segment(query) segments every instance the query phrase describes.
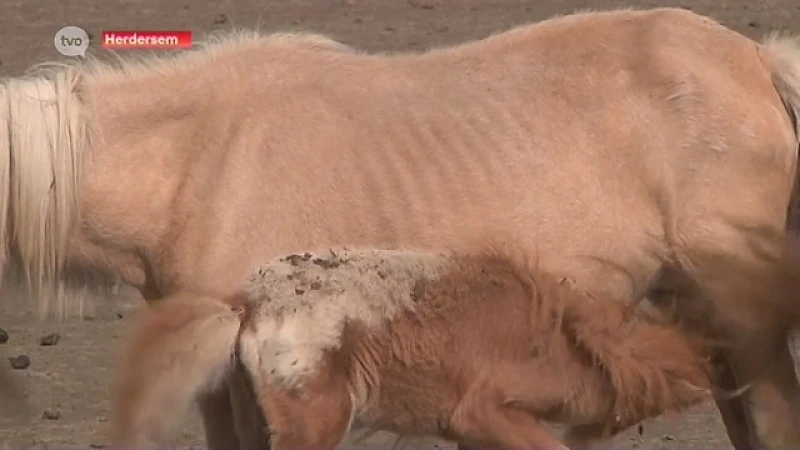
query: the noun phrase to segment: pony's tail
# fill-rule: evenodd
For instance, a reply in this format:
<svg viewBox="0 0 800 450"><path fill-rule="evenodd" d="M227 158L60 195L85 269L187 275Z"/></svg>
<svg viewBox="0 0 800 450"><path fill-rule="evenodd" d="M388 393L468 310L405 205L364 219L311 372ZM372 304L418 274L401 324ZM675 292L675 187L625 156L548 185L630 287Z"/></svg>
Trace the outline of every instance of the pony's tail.
<svg viewBox="0 0 800 450"><path fill-rule="evenodd" d="M614 398L614 416L623 424L630 424L644 418L657 416L669 411L680 410L708 398L711 391L711 364L703 349L703 341L688 334L676 326L659 322L654 318L634 314L631 305L609 299L603 300L577 294L568 298L562 316L564 330L577 347L585 351L608 376Z"/></svg>
<svg viewBox="0 0 800 450"><path fill-rule="evenodd" d="M800 39L773 34L761 44L766 65L772 76L773 81L778 92L783 100L796 116L800 115ZM800 117L795 117L796 121Z"/></svg>
<svg viewBox="0 0 800 450"><path fill-rule="evenodd" d="M174 419L182 417L194 401L203 394L219 388L226 374L231 370L240 323L240 314L230 305L220 300L187 293L183 293L166 299L144 312L144 316L134 328L130 346L126 351L118 376L112 415L112 434L115 445L127 446L142 446L163 438L175 423Z"/></svg>
<svg viewBox="0 0 800 450"><path fill-rule="evenodd" d="M3 271L8 254L9 247L8 222L10 198L11 153L11 122L8 89L0 79L0 274Z"/></svg>

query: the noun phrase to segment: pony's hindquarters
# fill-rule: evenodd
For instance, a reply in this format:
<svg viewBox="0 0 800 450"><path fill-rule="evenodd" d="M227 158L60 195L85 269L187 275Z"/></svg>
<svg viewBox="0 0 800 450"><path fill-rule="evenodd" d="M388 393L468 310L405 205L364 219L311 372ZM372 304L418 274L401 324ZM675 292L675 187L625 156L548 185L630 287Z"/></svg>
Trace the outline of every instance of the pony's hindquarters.
<svg viewBox="0 0 800 450"><path fill-rule="evenodd" d="M736 389L750 384L741 401L717 400L729 435L736 447L794 448L800 446L800 390L788 341L789 336L784 324L789 319L796 321L797 315L785 311L797 308L795 289L782 292L773 286L764 285L760 296L755 291L722 297L713 306L718 311L747 325L729 327L726 332L738 339L737 346L721 353L716 383L723 389ZM796 232L800 226L797 215L798 196L797 163L798 152L797 116L800 111L800 48L796 39L770 38L757 48L762 70L772 82L772 91L765 90L752 99L772 103L771 111L763 110L773 126L760 133L755 155L769 156L774 160L786 160L790 184L793 178L795 187L790 195L765 192L757 198L756 207L772 204L784 211L788 208L788 217L772 216L781 219L770 224L782 230L784 219L790 233ZM765 179L780 180L785 178L783 170L766 164L770 171L758 170L743 172L737 184L753 186L744 194L757 191L758 182ZM730 259L761 256L746 245L734 242L728 247L741 253ZM693 240L684 239L683 245L692 253L708 244L697 232ZM706 225L706 233L717 235L715 245L720 248L728 230ZM739 284L754 277L752 273L740 270L727 272ZM702 282L702 272L708 270L695 263L691 274ZM735 196L728 204L738 209L748 201ZM756 80L742 78L755 93ZM696 189L694 196L706 195ZM752 175L751 181L745 181L748 174ZM780 113L774 118L766 114ZM743 191L730 190L738 195ZM782 139L786 143L777 146ZM690 313L683 316L691 319Z"/></svg>
<svg viewBox="0 0 800 450"><path fill-rule="evenodd" d="M199 396L208 391L219 388L230 368L240 327L240 315L229 305L216 299L188 293L183 293L167 298L146 312L136 328L120 369L117 389L115 394L112 426L113 440L116 445L143 445L159 439Z"/></svg>
<svg viewBox="0 0 800 450"><path fill-rule="evenodd" d="M269 425L271 448L275 450L289 450L334 449L340 445L351 428L356 410L356 405L348 377L348 357L343 355L344 351L328 351L310 372L298 377L282 378L278 372L264 363L271 359L263 356L266 350L256 329L245 324L240 337L240 355L257 397L257 401Z"/></svg>

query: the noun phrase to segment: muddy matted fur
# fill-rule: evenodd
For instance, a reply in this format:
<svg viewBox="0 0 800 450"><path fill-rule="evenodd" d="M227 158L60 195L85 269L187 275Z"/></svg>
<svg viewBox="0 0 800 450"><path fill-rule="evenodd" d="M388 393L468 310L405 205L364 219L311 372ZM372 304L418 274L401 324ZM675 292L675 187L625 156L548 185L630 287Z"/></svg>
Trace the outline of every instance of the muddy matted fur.
<svg viewBox="0 0 800 450"><path fill-rule="evenodd" d="M240 33L178 55L134 61L124 58L117 68L91 61L1 82L0 93L0 238L34 288L72 271L112 276L136 287L150 303L183 289L229 296L248 267L297 249L349 245L389 248L408 244L430 249L457 249L480 233L512 235L519 247L546 255L550 271L570 277L600 298L641 298L669 266L702 284L706 268L686 262L693 249L709 247L727 254L747 253L746 233L730 226L732 222L784 231L797 165L796 113L800 107L800 49L791 37L753 41L704 17L679 9L582 13L523 26L478 41L424 52L393 55L365 54L318 36ZM783 311L764 299L753 299L757 320L725 334L750 333L749 347L724 352L722 360L736 376L722 384L742 385L770 366L740 405L718 402L734 446L800 447L800 390L784 335L772 326ZM261 446L264 434L243 424L248 398L232 380L233 406L227 390L210 393L202 402L209 447L216 450ZM42 295L41 310L68 311L63 300ZM598 259L615 262L623 272L594 263ZM720 296L717 310L725 310L728 302Z"/></svg>
<svg viewBox="0 0 800 450"><path fill-rule="evenodd" d="M331 448L339 444L352 426L419 435L435 435L468 444L512 449L561 446L543 422L598 426L609 436L643 419L708 399L710 364L701 346L675 327L633 316L629 303L596 299L578 291L571 283L535 269L532 262L495 250L470 256L409 251L342 250L294 255L262 265L253 275L242 295L226 301L184 293L169 299L145 314L123 368L114 421L117 444L143 444L159 436L187 403L220 380L236 350L253 381L258 400L270 424L274 449Z"/></svg>

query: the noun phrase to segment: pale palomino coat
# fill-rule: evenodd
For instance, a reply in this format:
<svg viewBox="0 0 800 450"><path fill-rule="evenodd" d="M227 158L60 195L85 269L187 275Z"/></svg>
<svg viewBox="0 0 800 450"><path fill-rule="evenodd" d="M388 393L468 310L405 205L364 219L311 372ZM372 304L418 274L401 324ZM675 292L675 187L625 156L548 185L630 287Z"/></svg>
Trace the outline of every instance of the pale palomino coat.
<svg viewBox="0 0 800 450"><path fill-rule="evenodd" d="M701 282L706 269L689 260L691 250L708 247L733 254L750 251L745 244L751 228L778 233L785 229L796 172L798 142L794 112L800 104L800 49L792 39L752 41L704 17L679 9L583 13L528 25L475 42L416 54L368 55L319 37L303 35L238 35L176 57L124 63L117 69L93 62L27 78L4 80L0 92L0 166L0 236L35 286L72 269L117 277L139 289L150 302L183 288L223 297L234 290L248 266L299 248L323 248L331 245L414 246L456 250L478 235L505 235L523 249L539 251L551 272L567 274L598 297L636 298L655 286L668 292L681 277ZM767 447L800 447L800 391L782 328L773 323L779 312L758 300L742 309L755 317L745 346L722 353L719 384L736 388L761 375L744 402L718 402L733 442L741 450L760 440ZM231 378L230 392L211 393L201 401L210 448L255 447L263 439L242 381Z"/></svg>
<svg viewBox="0 0 800 450"><path fill-rule="evenodd" d="M168 297L141 318L122 364L113 418L115 444L129 448L157 443L199 394L220 383L235 357L243 362L269 426L274 450L337 448L351 429L389 430L404 435L432 435L483 448L514 449L566 449L548 427L547 421L596 427L611 436L648 417L689 406L710 397L710 365L702 340L688 336L675 326L632 315L630 302L593 298L575 289L569 282L537 269L530 255L515 256L497 249L470 254L435 254L413 250L333 249L327 252L296 254L262 264L236 297L220 299L184 292Z"/></svg>

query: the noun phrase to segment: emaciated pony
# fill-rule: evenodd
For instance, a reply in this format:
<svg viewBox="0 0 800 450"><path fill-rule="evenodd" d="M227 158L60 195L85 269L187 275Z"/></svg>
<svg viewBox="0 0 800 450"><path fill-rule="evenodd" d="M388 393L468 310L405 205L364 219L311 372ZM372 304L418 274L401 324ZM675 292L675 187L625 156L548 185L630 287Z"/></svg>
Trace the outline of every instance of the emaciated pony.
<svg viewBox="0 0 800 450"><path fill-rule="evenodd" d="M0 240L44 305L66 305L63 295L42 295L73 273L110 276L136 287L149 303L184 289L220 298L232 295L249 266L300 249L345 245L387 248L409 245L432 250L457 250L480 235L510 236L517 247L540 254L550 273L566 275L597 298L650 298L676 293L687 280L703 286L710 268L689 258L693 250L709 249L733 256L750 252L751 229L776 235L799 224L793 211L798 145L796 112L800 106L800 47L788 37L753 41L693 12L677 9L582 13L524 26L474 42L425 52L385 55L365 54L319 36L238 34L178 56L121 62L117 67L96 62L69 65L43 74L3 80L0 92ZM732 389L758 378L741 402L717 400L734 446L800 447L800 386L796 377L776 301L757 299L741 308L749 339L741 346L720 352L717 385ZM216 450L263 446L267 440L241 370L234 370L226 389L208 393L201 401L209 448ZM716 311L729 309L729 301L717 296ZM744 334L733 322L726 334Z"/></svg>
<svg viewBox="0 0 800 450"><path fill-rule="evenodd" d="M630 315L631 303L596 299L579 292L567 282L535 269L532 261L496 251L467 255L445 255L422 252L360 249L327 253L293 255L261 265L239 296L222 300L184 292L171 296L145 314L123 364L114 420L115 443L129 448L153 443L202 391L214 388L232 368L233 356L240 358L256 390L258 402L270 424L274 450L322 449L338 447L350 429L361 427L393 431L402 435L433 435L481 448L522 449L565 449L545 423L549 421L597 427L610 436L644 419L710 398L710 365L699 340L694 341L677 328Z"/></svg>

